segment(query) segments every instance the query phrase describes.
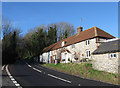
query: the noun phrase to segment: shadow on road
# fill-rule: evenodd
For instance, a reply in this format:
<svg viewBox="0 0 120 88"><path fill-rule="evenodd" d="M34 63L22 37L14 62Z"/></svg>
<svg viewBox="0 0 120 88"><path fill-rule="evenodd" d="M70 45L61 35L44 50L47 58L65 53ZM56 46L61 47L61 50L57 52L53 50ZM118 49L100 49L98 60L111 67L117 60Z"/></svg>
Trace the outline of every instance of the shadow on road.
<svg viewBox="0 0 120 88"><path fill-rule="evenodd" d="M32 76L30 75L13 75L11 76L21 77ZM9 76L7 75L1 75L4 76Z"/></svg>

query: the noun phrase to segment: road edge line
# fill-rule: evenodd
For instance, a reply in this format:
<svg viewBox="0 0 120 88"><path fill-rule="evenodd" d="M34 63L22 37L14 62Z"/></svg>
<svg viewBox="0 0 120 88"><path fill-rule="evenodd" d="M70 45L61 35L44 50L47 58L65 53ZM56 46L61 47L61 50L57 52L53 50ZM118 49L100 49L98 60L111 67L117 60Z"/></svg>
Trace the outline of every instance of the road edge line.
<svg viewBox="0 0 120 88"><path fill-rule="evenodd" d="M8 69L8 64L6 67L6 71L8 75L11 80L13 83L14 84L16 85L15 86L23 88L21 87L23 86L19 86L21 85L15 80L11 74ZM13 82L14 81L16 81L16 83Z"/></svg>
<svg viewBox="0 0 120 88"><path fill-rule="evenodd" d="M5 67L5 65L3 65L1 69L3 71Z"/></svg>

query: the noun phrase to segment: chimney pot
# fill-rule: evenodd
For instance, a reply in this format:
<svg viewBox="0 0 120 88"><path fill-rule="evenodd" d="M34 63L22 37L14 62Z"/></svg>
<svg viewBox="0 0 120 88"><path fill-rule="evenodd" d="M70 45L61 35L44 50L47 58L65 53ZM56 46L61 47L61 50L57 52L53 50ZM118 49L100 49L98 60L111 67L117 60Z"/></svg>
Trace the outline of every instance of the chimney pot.
<svg viewBox="0 0 120 88"><path fill-rule="evenodd" d="M77 28L77 33L79 33L83 31L83 26L82 28L81 26Z"/></svg>

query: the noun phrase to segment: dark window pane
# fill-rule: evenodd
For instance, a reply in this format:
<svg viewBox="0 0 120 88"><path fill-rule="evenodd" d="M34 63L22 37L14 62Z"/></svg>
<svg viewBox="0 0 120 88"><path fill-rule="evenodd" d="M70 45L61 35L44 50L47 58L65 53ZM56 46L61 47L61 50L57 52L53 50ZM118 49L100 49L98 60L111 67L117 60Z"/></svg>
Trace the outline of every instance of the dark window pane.
<svg viewBox="0 0 120 88"><path fill-rule="evenodd" d="M112 53L111 56L112 58Z"/></svg>
<svg viewBox="0 0 120 88"><path fill-rule="evenodd" d="M88 50L86 53L86 54L88 58Z"/></svg>
<svg viewBox="0 0 120 88"><path fill-rule="evenodd" d="M89 57L90 55L90 50L89 52Z"/></svg>
<svg viewBox="0 0 120 88"><path fill-rule="evenodd" d="M87 39L86 41L86 46L87 44Z"/></svg>
<svg viewBox="0 0 120 88"><path fill-rule="evenodd" d="M116 57L116 54L114 54L114 57Z"/></svg>

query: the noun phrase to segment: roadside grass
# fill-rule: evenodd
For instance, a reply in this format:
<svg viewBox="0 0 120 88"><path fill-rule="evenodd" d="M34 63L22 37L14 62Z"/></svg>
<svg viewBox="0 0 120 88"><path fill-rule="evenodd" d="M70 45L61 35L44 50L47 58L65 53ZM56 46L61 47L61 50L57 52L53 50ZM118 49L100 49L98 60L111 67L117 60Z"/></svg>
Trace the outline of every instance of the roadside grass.
<svg viewBox="0 0 120 88"><path fill-rule="evenodd" d="M42 64L45 66L52 69L67 73L74 75L75 75L86 78L91 79L97 80L109 83L116 84L118 85L118 74L115 74L102 71L99 71L92 68L92 64L90 64L86 62L84 63L79 64L73 63L60 63L56 65L54 64Z"/></svg>

